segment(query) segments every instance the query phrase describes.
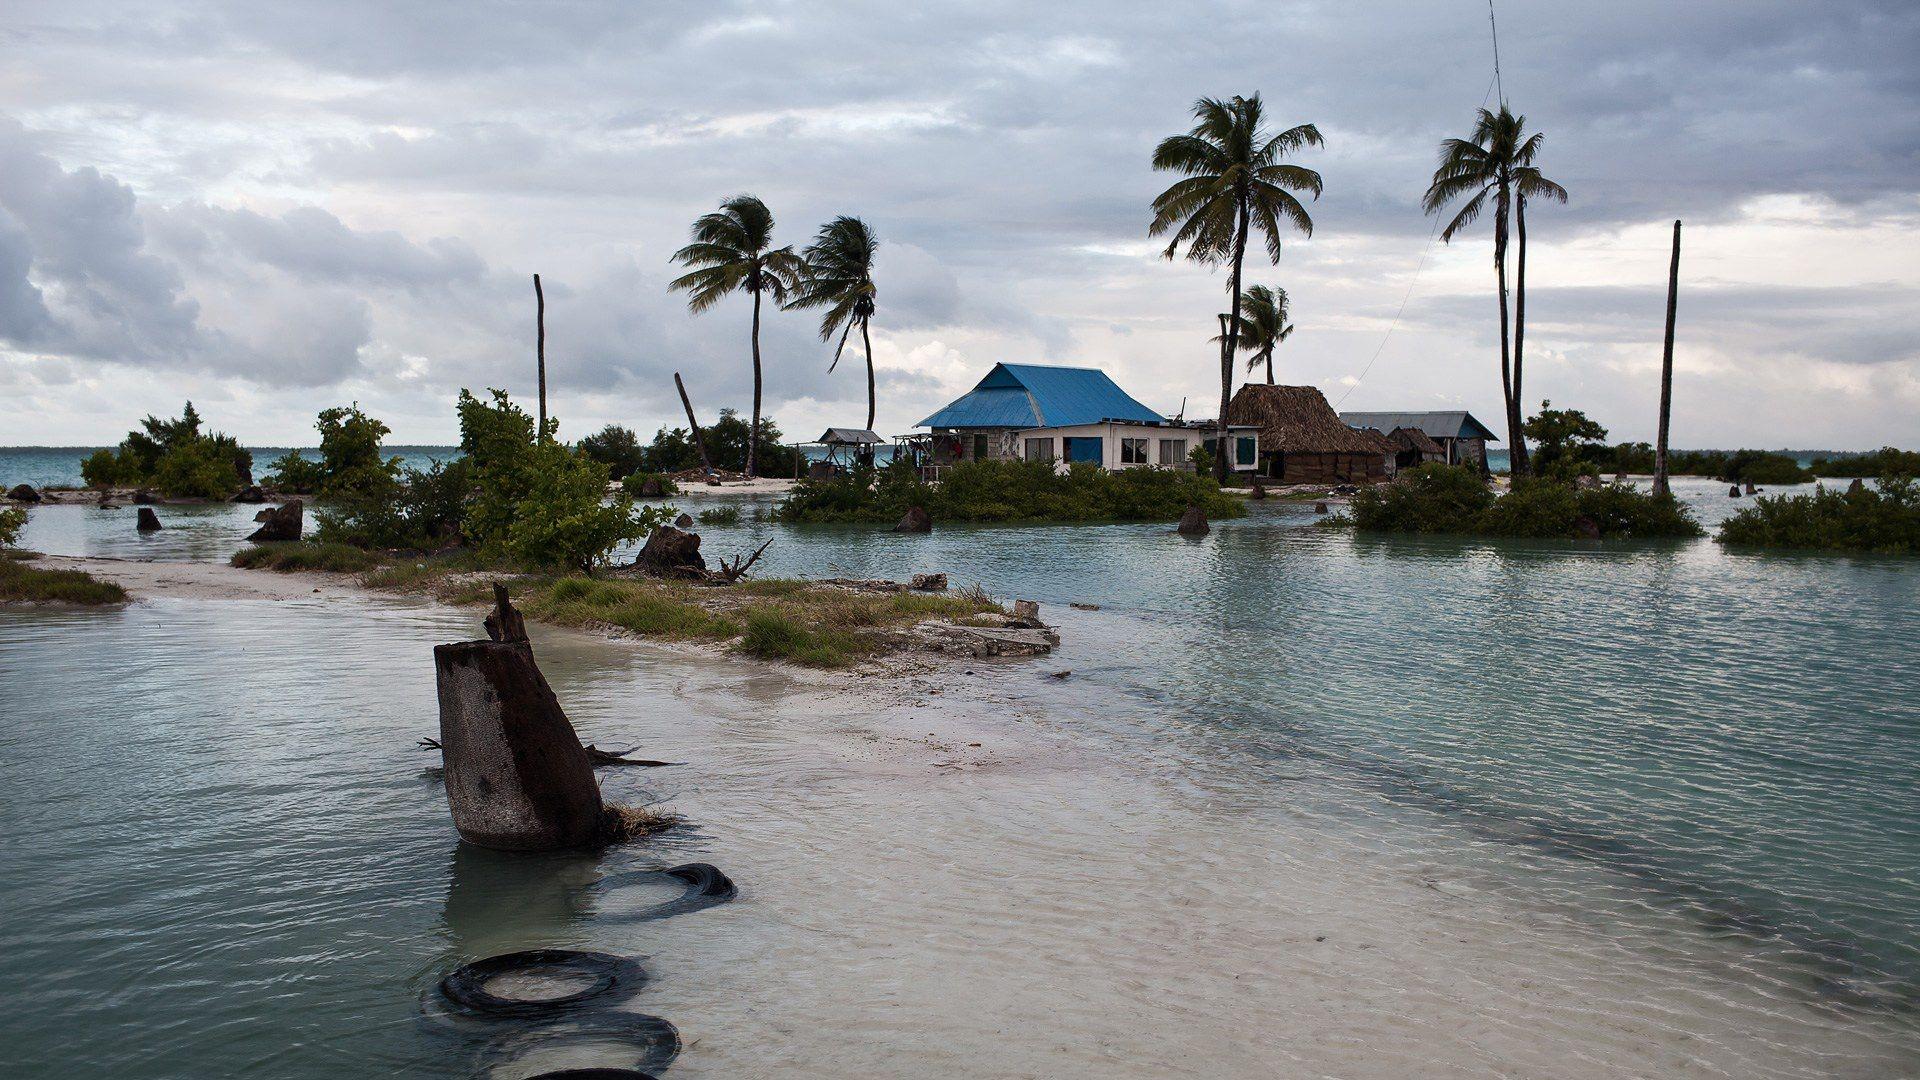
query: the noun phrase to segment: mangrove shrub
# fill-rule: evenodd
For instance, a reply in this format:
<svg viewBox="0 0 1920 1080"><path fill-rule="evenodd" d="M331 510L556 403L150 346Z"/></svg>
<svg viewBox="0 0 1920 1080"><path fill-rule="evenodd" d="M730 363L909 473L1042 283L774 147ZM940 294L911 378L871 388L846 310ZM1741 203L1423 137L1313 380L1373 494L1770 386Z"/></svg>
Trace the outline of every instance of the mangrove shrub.
<svg viewBox="0 0 1920 1080"><path fill-rule="evenodd" d="M939 522L1088 522L1177 520L1189 505L1198 505L1212 518L1240 517L1246 512L1240 500L1222 492L1216 482L1194 473L1150 467L1108 471L1088 463L1076 463L1063 473L1047 462L984 461L960 463L945 471L939 483L927 483L905 462L880 469L858 469L849 477L801 481L775 513L778 520L793 522L864 522L894 524L909 508L920 506Z"/></svg>
<svg viewBox="0 0 1920 1080"><path fill-rule="evenodd" d="M98 450L82 461L82 478L90 487L152 486L169 497L223 499L251 481L252 455L231 436L218 433L202 434L202 418L189 400L179 419L164 419L150 415L115 448Z"/></svg>
<svg viewBox="0 0 1920 1080"><path fill-rule="evenodd" d="M1352 500L1350 522L1360 529L1412 533L1451 533L1506 537L1571 538L1595 534L1607 537L1690 537L1704 534L1688 512L1672 495L1654 495L1621 483L1583 486L1555 477L1522 478L1503 496L1496 496L1474 469L1431 463L1402 472L1394 482L1361 489Z"/></svg>
<svg viewBox="0 0 1920 1080"><path fill-rule="evenodd" d="M281 491L338 498L364 493L377 494L388 489L400 476L400 458L382 458L381 443L390 430L383 422L362 412L356 403L349 406L329 408L319 413L315 425L320 434L320 460L315 463L293 449L270 465L274 471L267 481Z"/></svg>
<svg viewBox="0 0 1920 1080"><path fill-rule="evenodd" d="M1727 545L1861 551L1900 554L1920 554L1920 490L1912 476L1891 476L1881 479L1877 489L1864 486L1842 492L1822 486L1811 493L1758 497L1752 505L1723 522L1717 540Z"/></svg>

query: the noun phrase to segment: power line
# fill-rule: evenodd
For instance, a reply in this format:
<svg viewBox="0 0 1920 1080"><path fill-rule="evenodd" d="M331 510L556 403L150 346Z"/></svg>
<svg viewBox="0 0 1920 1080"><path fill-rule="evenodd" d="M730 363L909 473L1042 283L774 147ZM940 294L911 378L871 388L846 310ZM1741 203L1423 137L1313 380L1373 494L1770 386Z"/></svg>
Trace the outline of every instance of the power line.
<svg viewBox="0 0 1920 1080"><path fill-rule="evenodd" d="M1507 101L1501 76L1497 32L1497 25L1495 21L1494 0L1488 0L1489 6L1489 20L1493 51L1494 73L1494 81L1499 90L1499 101L1504 106Z"/></svg>

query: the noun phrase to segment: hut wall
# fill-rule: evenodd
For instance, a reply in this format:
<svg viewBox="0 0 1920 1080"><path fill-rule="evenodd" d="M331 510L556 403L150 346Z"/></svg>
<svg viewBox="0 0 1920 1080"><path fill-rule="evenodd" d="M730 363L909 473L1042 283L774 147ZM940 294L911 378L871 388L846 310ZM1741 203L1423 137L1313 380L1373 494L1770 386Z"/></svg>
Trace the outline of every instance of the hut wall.
<svg viewBox="0 0 1920 1080"><path fill-rule="evenodd" d="M1289 483L1359 483L1383 480L1388 476L1386 455L1348 453L1285 453L1278 456L1277 478Z"/></svg>

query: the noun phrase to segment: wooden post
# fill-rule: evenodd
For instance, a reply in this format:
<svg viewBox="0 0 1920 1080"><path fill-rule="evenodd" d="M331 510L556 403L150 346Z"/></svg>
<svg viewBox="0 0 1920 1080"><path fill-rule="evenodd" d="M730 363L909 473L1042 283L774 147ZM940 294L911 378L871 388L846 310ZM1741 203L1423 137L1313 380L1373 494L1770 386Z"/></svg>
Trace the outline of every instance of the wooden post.
<svg viewBox="0 0 1920 1080"><path fill-rule="evenodd" d="M537 272L533 277L537 309L537 350L538 428L537 438L542 441L546 438L547 412L544 313L544 296L540 276Z"/></svg>
<svg viewBox="0 0 1920 1080"><path fill-rule="evenodd" d="M520 614L508 603L504 588L496 585L496 609L487 620L492 639L439 645L434 650L446 792L455 825L463 840L483 847L527 851L588 847L599 839L603 806L590 759L534 660Z"/></svg>
<svg viewBox="0 0 1920 1080"><path fill-rule="evenodd" d="M690 431L704 468L711 472L713 467L704 443L704 439L679 372L674 372L674 380L689 422Z"/></svg>
<svg viewBox="0 0 1920 1080"><path fill-rule="evenodd" d="M1681 245L1681 221L1676 219L1673 226L1672 244L1666 316L1653 493L1657 494L1670 494L1668 457L1673 361L1677 303L1677 287Z"/></svg>

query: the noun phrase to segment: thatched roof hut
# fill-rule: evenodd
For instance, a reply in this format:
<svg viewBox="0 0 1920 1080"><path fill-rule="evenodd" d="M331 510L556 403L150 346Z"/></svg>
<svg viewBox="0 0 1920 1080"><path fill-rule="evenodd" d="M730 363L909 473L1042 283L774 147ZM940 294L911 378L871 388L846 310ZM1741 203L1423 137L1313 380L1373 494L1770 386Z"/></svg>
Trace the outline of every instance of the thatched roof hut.
<svg viewBox="0 0 1920 1080"><path fill-rule="evenodd" d="M1259 425L1264 474L1290 483L1369 482L1386 477L1388 461L1396 455L1398 447L1377 431L1353 429L1342 422L1317 387L1250 384L1243 386L1229 404L1230 423Z"/></svg>

